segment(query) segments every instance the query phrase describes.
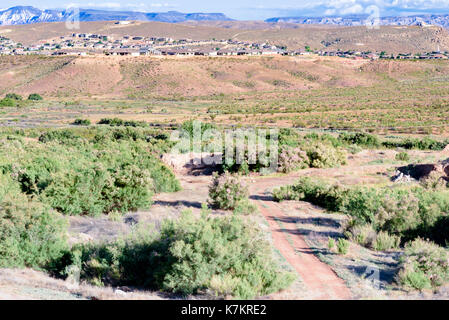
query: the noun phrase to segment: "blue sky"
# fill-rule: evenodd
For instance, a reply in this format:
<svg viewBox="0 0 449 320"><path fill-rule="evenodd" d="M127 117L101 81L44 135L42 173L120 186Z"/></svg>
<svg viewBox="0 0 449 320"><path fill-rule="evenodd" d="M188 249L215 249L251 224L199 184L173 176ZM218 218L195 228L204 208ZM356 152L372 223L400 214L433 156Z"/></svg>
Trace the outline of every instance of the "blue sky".
<svg viewBox="0 0 449 320"><path fill-rule="evenodd" d="M355 14L365 13L373 5L380 9L380 16L399 15L406 15L426 13L449 13L449 0L278 0L274 1L264 0L228 0L224 1L186 0L105 0L101 1L85 0L2 0L1 9L17 5L31 5L42 9L51 8L63 8L75 4L83 8L91 8L115 10L125 10L153 12L174 10L184 12L222 12L235 19L245 20L262 19L279 16L313 16Z"/></svg>

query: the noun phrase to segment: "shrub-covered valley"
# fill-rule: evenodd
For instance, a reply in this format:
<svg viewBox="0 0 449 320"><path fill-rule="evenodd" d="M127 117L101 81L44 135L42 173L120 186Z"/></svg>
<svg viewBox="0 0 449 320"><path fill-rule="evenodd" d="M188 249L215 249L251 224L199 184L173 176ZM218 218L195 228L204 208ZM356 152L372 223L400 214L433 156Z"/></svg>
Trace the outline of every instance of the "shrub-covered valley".
<svg viewBox="0 0 449 320"><path fill-rule="evenodd" d="M30 57L0 59L15 82L0 81L3 94L0 100L0 286L0 298L77 299L255 299L447 299L449 285L449 190L448 83L446 62L412 61L350 61L335 59L292 58L223 59L223 65L207 58L191 58L195 70L186 70L186 61L155 61L151 58L112 60L109 66L80 58L60 64L61 58L48 58L40 64L29 63ZM251 162L245 153L241 164L233 162L214 166L191 164L190 147L176 155L171 152L176 143L170 138L175 130L184 130L193 137L194 120L201 120L203 134L208 128L221 132L231 129L278 129L277 170L267 173L268 163L261 161ZM97 68L119 75L117 79L108 78L101 89L89 72L79 74L81 68ZM188 83L188 74L202 75ZM200 147L207 153L207 138ZM328 277L324 287L320 276Z"/></svg>

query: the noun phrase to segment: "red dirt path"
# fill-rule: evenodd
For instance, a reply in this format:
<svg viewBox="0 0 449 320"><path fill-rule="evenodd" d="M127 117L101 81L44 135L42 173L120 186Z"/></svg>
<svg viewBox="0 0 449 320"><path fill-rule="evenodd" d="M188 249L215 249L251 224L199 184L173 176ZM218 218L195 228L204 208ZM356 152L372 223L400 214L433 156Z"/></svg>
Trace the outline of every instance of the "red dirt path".
<svg viewBox="0 0 449 320"><path fill-rule="evenodd" d="M272 233L273 241L275 246L291 266L296 270L304 284L310 292L312 298L318 300L351 299L352 295L342 279L338 277L332 269L326 264L320 261L314 254L301 235L297 233L298 228L295 222L285 215L276 204L264 194L264 189L260 184L254 186L257 190L254 202L256 203L260 211L268 222Z"/></svg>

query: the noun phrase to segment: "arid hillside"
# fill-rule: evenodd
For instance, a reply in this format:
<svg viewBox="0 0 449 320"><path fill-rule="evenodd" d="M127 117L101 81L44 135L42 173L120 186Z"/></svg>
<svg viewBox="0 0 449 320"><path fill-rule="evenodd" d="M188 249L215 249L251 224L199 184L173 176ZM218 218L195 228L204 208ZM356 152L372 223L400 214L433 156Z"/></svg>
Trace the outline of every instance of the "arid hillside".
<svg viewBox="0 0 449 320"><path fill-rule="evenodd" d="M159 96L199 96L215 94L224 94L254 91L303 90L325 86L353 86L369 84L372 80L360 74L359 69L364 62L348 60L339 61L330 59L305 59L285 57L269 58L252 57L236 58L159 58L137 57L36 57L32 56L16 57L0 58L0 64L5 76L0 81L0 92L18 92L24 94L38 92L46 96L62 97L71 96L97 96L120 97L134 96L138 97Z"/></svg>
<svg viewBox="0 0 449 320"><path fill-rule="evenodd" d="M449 36L447 30L439 27L411 27L389 26L378 29L369 29L365 27L342 27L315 25L302 26L285 24L270 24L256 21L254 22L220 22L201 24L175 24L155 22L134 22L128 25L117 25L112 22L82 22L77 32L98 33L113 36L155 36L170 37L175 39L186 38L197 40L212 39L234 39L253 42L268 41L273 44L286 46L290 49L296 49L303 48L307 45L315 49L375 51L386 51L390 53L417 53L433 51L438 48L449 51ZM70 34L72 30L67 29L65 23L45 23L39 24L0 27L0 35L10 38L17 42L30 44Z"/></svg>
<svg viewBox="0 0 449 320"><path fill-rule="evenodd" d="M67 97L132 98L167 97L187 97L236 94L256 92L299 92L313 89L365 87L383 83L389 78L396 81L417 80L424 78L441 77L449 71L448 64L442 62L382 61L372 62L365 60L356 60L328 57L228 57L218 58L196 57L182 58L166 57L162 58L140 57L49 57L27 56L6 56L0 58L0 67L4 73L0 81L0 94L15 92L26 95L30 93L37 92L47 97Z"/></svg>

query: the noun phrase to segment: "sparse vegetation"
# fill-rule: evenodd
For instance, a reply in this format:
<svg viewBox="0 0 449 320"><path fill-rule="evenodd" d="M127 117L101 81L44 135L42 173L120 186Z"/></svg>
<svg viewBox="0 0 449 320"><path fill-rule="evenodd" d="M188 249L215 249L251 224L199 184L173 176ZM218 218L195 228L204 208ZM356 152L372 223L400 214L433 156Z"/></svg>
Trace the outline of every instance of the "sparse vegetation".
<svg viewBox="0 0 449 320"><path fill-rule="evenodd" d="M431 242L419 238L405 246L404 254L401 258L401 269L398 274L398 281L403 285L407 287L420 290L436 288L449 281L448 253L446 249L438 246Z"/></svg>
<svg viewBox="0 0 449 320"><path fill-rule="evenodd" d="M400 152L395 155L395 159L399 161L409 161L410 159L410 157L407 152Z"/></svg>

